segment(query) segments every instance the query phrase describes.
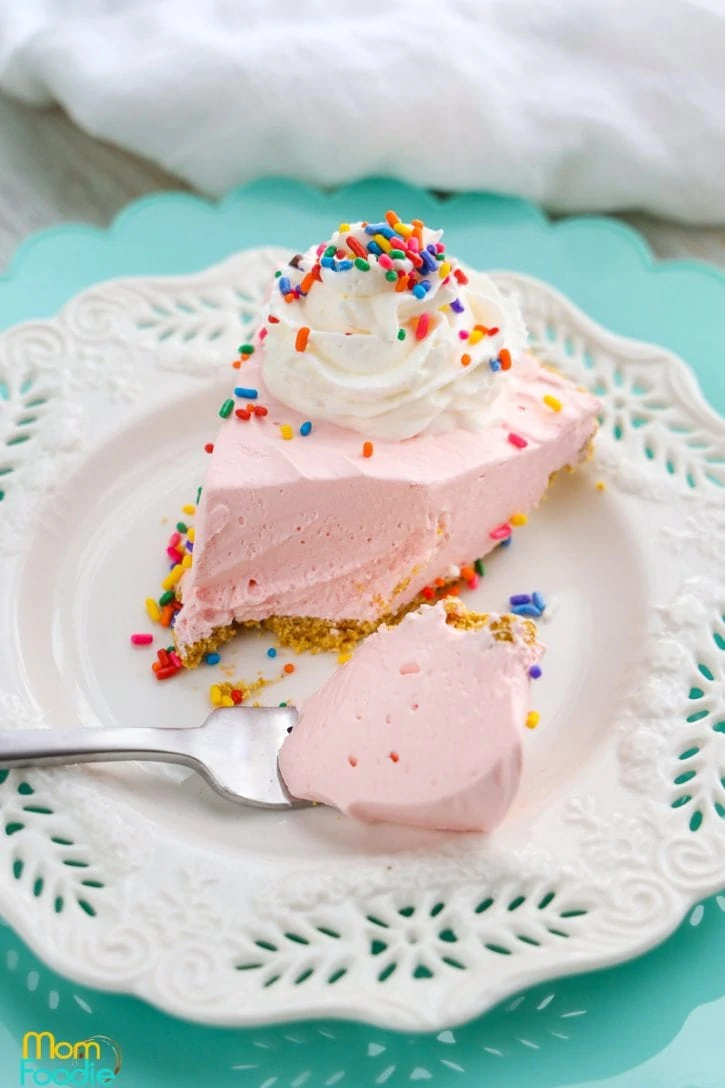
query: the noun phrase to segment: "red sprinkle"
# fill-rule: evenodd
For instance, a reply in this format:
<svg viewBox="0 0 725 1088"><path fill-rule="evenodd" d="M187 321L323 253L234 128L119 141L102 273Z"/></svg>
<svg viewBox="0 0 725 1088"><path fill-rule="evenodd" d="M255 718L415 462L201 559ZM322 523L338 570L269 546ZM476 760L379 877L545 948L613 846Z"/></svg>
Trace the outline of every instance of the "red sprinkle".
<svg viewBox="0 0 725 1088"><path fill-rule="evenodd" d="M254 405L254 415L258 417L263 417L267 415L268 411L267 407L260 405Z"/></svg>
<svg viewBox="0 0 725 1088"><path fill-rule="evenodd" d="M239 408L235 410L235 416L240 419L245 420L249 420L251 417L251 412L246 408Z"/></svg>
<svg viewBox="0 0 725 1088"><path fill-rule="evenodd" d="M489 534L490 538L496 541L506 539L510 536L512 531L510 525L507 523L503 523L491 530Z"/></svg>
<svg viewBox="0 0 725 1088"><path fill-rule="evenodd" d="M180 563L183 558L183 553L177 548L170 545L167 549L167 555L176 563Z"/></svg>
<svg viewBox="0 0 725 1088"><path fill-rule="evenodd" d="M378 261L379 265L387 270L393 269L393 260L386 254L384 253L379 256Z"/></svg>
<svg viewBox="0 0 725 1088"><path fill-rule="evenodd" d="M169 655L171 663L178 669L183 668L183 664L180 658L176 652L172 651Z"/></svg>
<svg viewBox="0 0 725 1088"><path fill-rule="evenodd" d="M230 696L235 705L239 705L243 700L243 694L240 690L236 689L232 689L230 692Z"/></svg>
<svg viewBox="0 0 725 1088"><path fill-rule="evenodd" d="M160 648L157 653L157 656L162 668L166 668L171 664L171 660L168 652L166 649Z"/></svg>
<svg viewBox="0 0 725 1088"><path fill-rule="evenodd" d="M173 665L169 665L169 666L158 669L155 674L157 680L164 680L175 676L180 670Z"/></svg>
<svg viewBox="0 0 725 1088"><path fill-rule="evenodd" d="M467 276L460 268L456 268L453 273L454 276L458 283L462 285L468 284L469 281Z"/></svg>
<svg viewBox="0 0 725 1088"><path fill-rule="evenodd" d="M176 530L169 539L169 547L176 547L180 543L181 539L181 534Z"/></svg>
<svg viewBox="0 0 725 1088"><path fill-rule="evenodd" d="M346 237L346 243L349 249L358 257L363 259L367 259L367 252L360 242L352 235Z"/></svg>
<svg viewBox="0 0 725 1088"><path fill-rule="evenodd" d="M268 331L266 328L262 328L259 332L258 337L260 341L264 340L268 333Z"/></svg>
<svg viewBox="0 0 725 1088"><path fill-rule="evenodd" d="M205 453L209 454L213 453L214 448L214 444L212 443L207 443L204 447Z"/></svg>
<svg viewBox="0 0 725 1088"><path fill-rule="evenodd" d="M416 338L420 340L424 339L427 335L430 327L431 315L427 312L421 314L418 319L415 332Z"/></svg>
<svg viewBox="0 0 725 1088"><path fill-rule="evenodd" d="M499 327L494 326L488 329L488 335L490 336L494 336L498 334L500 330Z"/></svg>
<svg viewBox="0 0 725 1088"><path fill-rule="evenodd" d="M406 255L412 263L416 269L420 269L423 265L423 262L418 253L410 248L406 249ZM413 240L414 239L410 239L409 242Z"/></svg>
<svg viewBox="0 0 725 1088"><path fill-rule="evenodd" d="M528 444L524 438L517 434L513 433L509 433L507 437L510 444L520 449L526 448Z"/></svg>
<svg viewBox="0 0 725 1088"><path fill-rule="evenodd" d="M425 599L430 600L435 599L436 594L434 588L427 586L422 589L422 594Z"/></svg>
<svg viewBox="0 0 725 1088"><path fill-rule="evenodd" d="M277 317L271 314L269 314L267 319L269 323L275 324L279 323L280 319Z"/></svg>
<svg viewBox="0 0 725 1088"><path fill-rule="evenodd" d="M296 335L295 346L297 352L304 352L307 346L310 333L309 327L302 326L298 330Z"/></svg>
<svg viewBox="0 0 725 1088"><path fill-rule="evenodd" d="M135 633L130 636L130 640L133 645L143 646L150 645L153 641L153 635L146 633Z"/></svg>
<svg viewBox="0 0 725 1088"><path fill-rule="evenodd" d="M393 763L397 763L399 760L399 754L396 752L390 752L389 757Z"/></svg>
<svg viewBox="0 0 725 1088"><path fill-rule="evenodd" d="M373 455L374 447L372 442L366 441L363 445L362 452L364 458L369 458Z"/></svg>

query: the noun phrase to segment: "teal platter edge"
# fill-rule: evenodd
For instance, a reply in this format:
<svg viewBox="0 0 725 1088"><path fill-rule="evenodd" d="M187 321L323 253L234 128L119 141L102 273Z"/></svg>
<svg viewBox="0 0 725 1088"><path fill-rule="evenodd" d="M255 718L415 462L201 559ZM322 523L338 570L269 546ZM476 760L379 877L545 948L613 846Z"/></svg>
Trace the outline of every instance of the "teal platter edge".
<svg viewBox="0 0 725 1088"><path fill-rule="evenodd" d="M491 1088L723 1088L725 1055L721 1024L725 1013L725 896L716 896L695 907L676 934L651 953L619 967L553 982L521 994L467 1025L434 1035L394 1033L359 1024L314 1021L252 1029L217 1029L176 1021L136 999L77 986L46 968L7 926L0 928L0 1084L20 1085L21 1040L25 1032L47 1030L63 1040L102 1035L116 1040L124 1052L117 1083L132 1088L234 1088L303 1088L422 1084ZM466 194L446 199L392 181L370 180L328 194L282 179L259 182L231 194L217 205L183 193L147 197L124 210L108 230L71 223L34 235L20 247L0 283L0 327L51 315L80 290L104 279L130 275L186 274L216 263L241 248L269 244L300 248L329 233L330 223L376 215L393 206L405 218L416 216L445 229L450 250L474 266L533 274L558 288L594 319L620 334L665 345L690 363L710 404L724 413L725 273L698 261L655 261L638 233L614 220L586 216L552 222L524 201L487 194Z"/></svg>

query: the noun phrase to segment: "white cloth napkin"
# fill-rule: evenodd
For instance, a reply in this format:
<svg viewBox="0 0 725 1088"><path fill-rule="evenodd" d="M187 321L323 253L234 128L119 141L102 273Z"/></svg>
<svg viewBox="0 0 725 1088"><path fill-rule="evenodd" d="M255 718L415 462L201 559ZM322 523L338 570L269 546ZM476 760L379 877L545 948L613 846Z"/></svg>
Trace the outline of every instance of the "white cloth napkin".
<svg viewBox="0 0 725 1088"><path fill-rule="evenodd" d="M693 222L725 222L725 5L719 0L297 0L5 0L0 5L0 88L38 105L58 101L87 131L151 158L203 190L217 195L242 182L268 175L284 175L327 185L383 174L443 190L481 188L522 195L559 211L641 208Z"/></svg>

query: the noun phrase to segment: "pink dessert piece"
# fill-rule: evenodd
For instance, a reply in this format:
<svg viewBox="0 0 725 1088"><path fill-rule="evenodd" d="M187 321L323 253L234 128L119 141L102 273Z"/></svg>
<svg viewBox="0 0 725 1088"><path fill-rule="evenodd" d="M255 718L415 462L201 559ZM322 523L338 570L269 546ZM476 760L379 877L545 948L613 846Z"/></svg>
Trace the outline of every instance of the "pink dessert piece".
<svg viewBox="0 0 725 1088"><path fill-rule="evenodd" d="M551 474L584 458L596 428L597 399L525 354L503 380L484 431L457 429L398 441L375 439L373 456L363 457L361 434L325 421L316 422L311 437L298 434L306 417L276 402L265 388L261 366L253 358L243 367L244 386L253 386L269 414L261 418L224 420L214 446L196 521L194 564L181 581L183 604L174 632L182 658L220 627L279 616L370 622L402 609L449 568L482 557L510 534L509 517L532 512L546 491ZM290 424L295 438L285 442L279 432L281 424ZM525 446L511 444L512 432L525 441ZM543 401L546 396L561 406L556 411Z"/></svg>
<svg viewBox="0 0 725 1088"><path fill-rule="evenodd" d="M278 766L293 796L330 805L363 822L383 821L430 829L490 832L504 819L518 789L522 763L522 747L529 701L529 669L540 660L544 648L536 641L534 624L513 616L476 617L457 602L448 601L410 613L396 627L383 627L364 641L351 660L339 670L306 702L300 721L282 747ZM481 626L462 626L484 621Z"/></svg>

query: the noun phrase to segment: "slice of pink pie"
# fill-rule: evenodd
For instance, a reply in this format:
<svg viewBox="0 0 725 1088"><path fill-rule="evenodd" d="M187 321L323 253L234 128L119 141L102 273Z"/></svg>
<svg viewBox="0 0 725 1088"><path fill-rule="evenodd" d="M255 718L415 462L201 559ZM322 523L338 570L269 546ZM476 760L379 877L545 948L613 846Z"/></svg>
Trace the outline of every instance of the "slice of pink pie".
<svg viewBox="0 0 725 1088"><path fill-rule="evenodd" d="M445 252L439 234L417 224L399 223L390 212L385 223L344 225L327 242L294 259L276 280L261 329L246 350L235 393L222 406L223 421L212 454L196 520L193 564L178 583L183 606L175 623L176 644L186 665L194 665L243 625L262 624L295 649L342 649L425 600L435 599L442 586L509 536L541 500L554 473L587 457L596 427L597 399L543 366L526 351L526 334L517 306L481 274L463 270Z"/></svg>

